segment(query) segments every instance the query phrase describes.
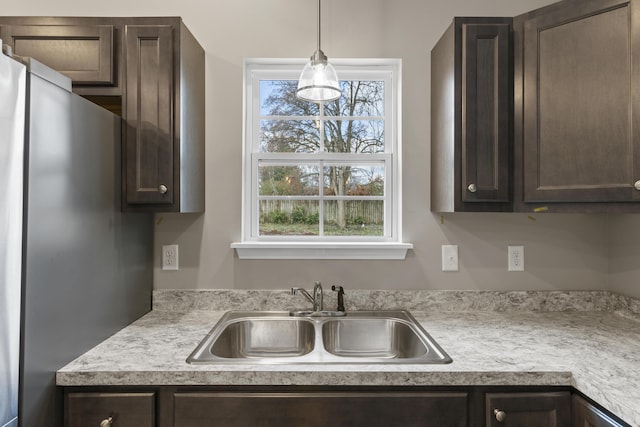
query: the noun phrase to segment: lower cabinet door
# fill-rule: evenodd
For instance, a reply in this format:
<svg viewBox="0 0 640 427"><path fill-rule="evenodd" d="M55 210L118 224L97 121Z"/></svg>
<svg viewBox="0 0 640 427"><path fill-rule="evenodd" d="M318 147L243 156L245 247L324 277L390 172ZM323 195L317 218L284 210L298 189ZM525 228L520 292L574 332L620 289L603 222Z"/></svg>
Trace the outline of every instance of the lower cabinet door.
<svg viewBox="0 0 640 427"><path fill-rule="evenodd" d="M411 427L415 426L452 427L460 427L467 426L467 393L442 393L366 393L362 392L334 393L309 392L303 393L201 393L176 393L174 397L175 409L175 427L210 427L214 426L235 427L330 427Z"/></svg>
<svg viewBox="0 0 640 427"><path fill-rule="evenodd" d="M485 398L485 418L487 427L571 427L571 401L569 392L544 392L540 393L486 393Z"/></svg>
<svg viewBox="0 0 640 427"><path fill-rule="evenodd" d="M572 399L573 427L622 427L622 425L605 413L579 396L573 394Z"/></svg>
<svg viewBox="0 0 640 427"><path fill-rule="evenodd" d="M155 393L149 392L121 393L78 392L67 394L65 398L65 427L155 427Z"/></svg>

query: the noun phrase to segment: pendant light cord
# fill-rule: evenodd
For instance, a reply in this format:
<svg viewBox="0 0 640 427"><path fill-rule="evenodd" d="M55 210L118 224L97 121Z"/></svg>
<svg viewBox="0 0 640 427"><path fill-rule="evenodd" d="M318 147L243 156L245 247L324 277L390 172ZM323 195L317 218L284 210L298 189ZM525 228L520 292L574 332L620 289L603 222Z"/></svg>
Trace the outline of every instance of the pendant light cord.
<svg viewBox="0 0 640 427"><path fill-rule="evenodd" d="M317 27L317 50L320 51L321 49L321 0L318 0L318 13L317 22L318 20Z"/></svg>

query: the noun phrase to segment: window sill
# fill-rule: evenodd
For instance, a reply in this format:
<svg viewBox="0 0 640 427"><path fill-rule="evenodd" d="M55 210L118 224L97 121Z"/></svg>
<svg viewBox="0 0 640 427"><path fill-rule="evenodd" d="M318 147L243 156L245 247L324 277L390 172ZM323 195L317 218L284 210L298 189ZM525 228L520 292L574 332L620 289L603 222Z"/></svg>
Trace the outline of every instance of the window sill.
<svg viewBox="0 0 640 427"><path fill-rule="evenodd" d="M413 244L409 243L383 242L374 242L368 243L356 242L236 242L231 244L231 248L236 249L239 259L321 259L344 260L404 260L408 250L413 248Z"/></svg>

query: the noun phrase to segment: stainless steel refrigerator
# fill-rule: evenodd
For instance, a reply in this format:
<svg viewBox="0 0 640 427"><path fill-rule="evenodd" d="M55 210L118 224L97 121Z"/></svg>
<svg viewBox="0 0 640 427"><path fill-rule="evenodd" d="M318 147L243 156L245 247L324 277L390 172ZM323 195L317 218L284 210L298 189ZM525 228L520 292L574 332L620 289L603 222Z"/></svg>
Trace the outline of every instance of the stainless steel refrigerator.
<svg viewBox="0 0 640 427"><path fill-rule="evenodd" d="M120 150L121 118L72 93L70 80L34 60L16 60L0 53L0 427L54 427L62 425L62 393L55 385L55 371L132 321L149 311L151 307L153 223L149 214L123 214L120 209Z"/></svg>

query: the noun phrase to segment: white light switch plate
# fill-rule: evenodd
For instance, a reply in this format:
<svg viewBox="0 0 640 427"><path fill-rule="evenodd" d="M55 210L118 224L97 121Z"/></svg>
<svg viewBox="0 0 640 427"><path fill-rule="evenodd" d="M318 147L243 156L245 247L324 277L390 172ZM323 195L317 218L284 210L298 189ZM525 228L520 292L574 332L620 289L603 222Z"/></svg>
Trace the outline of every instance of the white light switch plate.
<svg viewBox="0 0 640 427"><path fill-rule="evenodd" d="M459 271L458 256L458 245L442 245L442 271L453 271L455 272Z"/></svg>

